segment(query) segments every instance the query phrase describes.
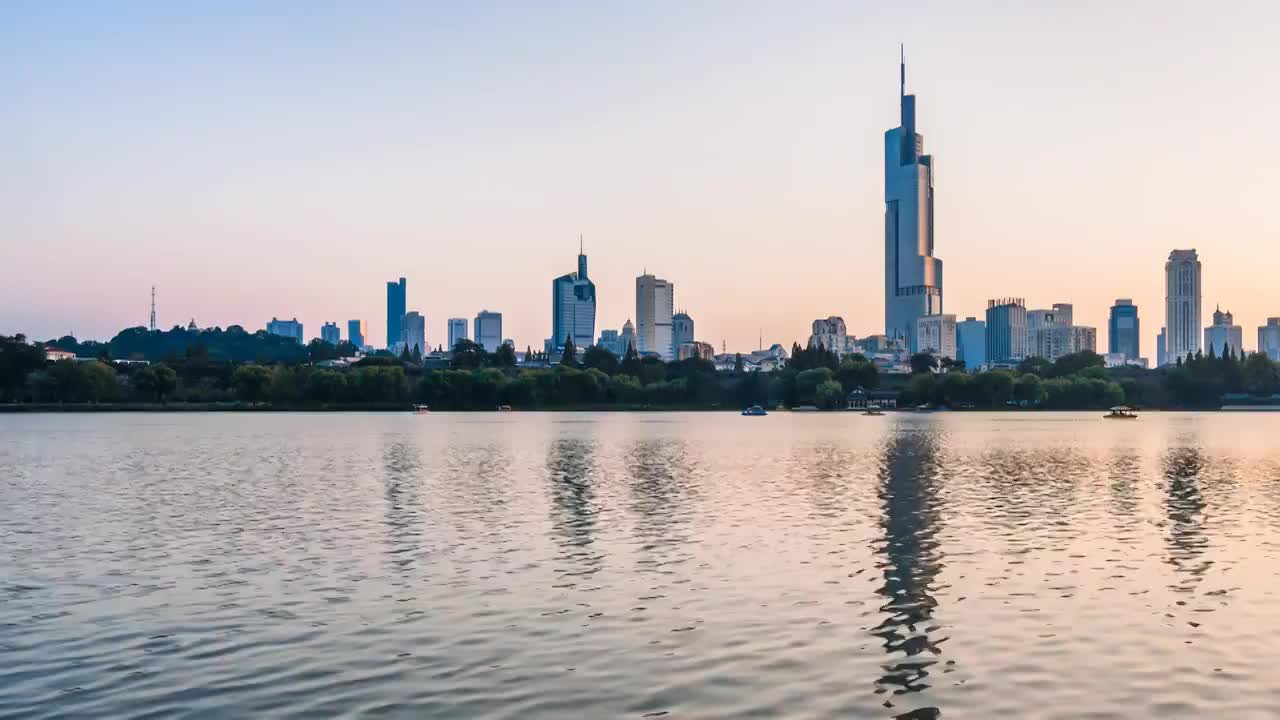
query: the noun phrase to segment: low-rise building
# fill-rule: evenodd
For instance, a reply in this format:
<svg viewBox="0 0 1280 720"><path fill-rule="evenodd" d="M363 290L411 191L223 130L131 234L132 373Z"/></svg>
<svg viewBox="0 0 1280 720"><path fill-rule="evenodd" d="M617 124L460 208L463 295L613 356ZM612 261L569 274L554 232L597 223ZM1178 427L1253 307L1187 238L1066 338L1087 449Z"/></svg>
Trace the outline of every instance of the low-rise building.
<svg viewBox="0 0 1280 720"><path fill-rule="evenodd" d="M900 396L900 392L896 390L880 389L868 389L858 386L847 394L847 408L852 409L865 409L870 407L887 408L897 408Z"/></svg>
<svg viewBox="0 0 1280 720"><path fill-rule="evenodd" d="M76 354L53 346L46 346L44 349L46 361L72 360L76 359Z"/></svg>
<svg viewBox="0 0 1280 720"><path fill-rule="evenodd" d="M695 341L682 343L677 350L677 360L686 360L694 357L711 360L715 359L715 354L714 347L705 342Z"/></svg>

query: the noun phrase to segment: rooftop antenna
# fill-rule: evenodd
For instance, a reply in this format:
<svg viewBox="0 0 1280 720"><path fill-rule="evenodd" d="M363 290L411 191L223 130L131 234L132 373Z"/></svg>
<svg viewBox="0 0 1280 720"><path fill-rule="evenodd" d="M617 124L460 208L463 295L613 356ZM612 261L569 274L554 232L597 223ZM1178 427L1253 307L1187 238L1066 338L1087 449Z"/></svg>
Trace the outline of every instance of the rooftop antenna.
<svg viewBox="0 0 1280 720"><path fill-rule="evenodd" d="M157 328L156 317L155 285L153 285L151 289L151 299L150 314L149 329L154 332Z"/></svg>
<svg viewBox="0 0 1280 720"><path fill-rule="evenodd" d="M759 350L763 350L762 329L762 328L759 330L758 347Z"/></svg>
<svg viewBox="0 0 1280 720"><path fill-rule="evenodd" d="M583 236L580 232L580 254L584 254L584 245Z"/></svg>
<svg viewBox="0 0 1280 720"><path fill-rule="evenodd" d="M905 96L905 45L900 43L900 97Z"/></svg>

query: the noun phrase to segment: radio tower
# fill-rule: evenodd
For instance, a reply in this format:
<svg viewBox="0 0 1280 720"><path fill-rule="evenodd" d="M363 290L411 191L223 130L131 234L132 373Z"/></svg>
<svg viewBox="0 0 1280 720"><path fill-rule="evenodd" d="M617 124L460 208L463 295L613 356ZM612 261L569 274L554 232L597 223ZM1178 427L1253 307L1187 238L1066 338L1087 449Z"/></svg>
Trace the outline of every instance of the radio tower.
<svg viewBox="0 0 1280 720"><path fill-rule="evenodd" d="M153 332L156 331L156 315L155 292L155 286L153 285L151 289L151 299L149 330Z"/></svg>

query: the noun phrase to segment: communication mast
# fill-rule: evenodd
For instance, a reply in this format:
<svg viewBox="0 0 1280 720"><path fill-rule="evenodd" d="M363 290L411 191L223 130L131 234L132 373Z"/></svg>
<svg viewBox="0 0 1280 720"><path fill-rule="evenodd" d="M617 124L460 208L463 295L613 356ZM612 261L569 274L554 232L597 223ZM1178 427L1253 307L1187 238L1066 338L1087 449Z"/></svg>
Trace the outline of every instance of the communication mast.
<svg viewBox="0 0 1280 720"><path fill-rule="evenodd" d="M153 332L157 330L156 314L155 285L153 285L151 289L151 297L150 316L149 329Z"/></svg>

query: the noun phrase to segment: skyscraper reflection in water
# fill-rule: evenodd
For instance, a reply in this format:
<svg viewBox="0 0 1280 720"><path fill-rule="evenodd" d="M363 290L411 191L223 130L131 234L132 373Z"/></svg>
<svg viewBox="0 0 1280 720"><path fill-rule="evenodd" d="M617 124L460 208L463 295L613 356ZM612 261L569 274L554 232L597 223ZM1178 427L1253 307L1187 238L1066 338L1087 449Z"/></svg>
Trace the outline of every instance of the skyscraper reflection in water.
<svg viewBox="0 0 1280 720"><path fill-rule="evenodd" d="M893 433L887 438L880 469L879 491L883 537L874 548L885 583L876 591L885 599L880 609L884 618L871 632L880 639L888 657L882 666L884 674L876 680L876 692L902 696L928 690L931 667L941 661L942 643L947 639L934 619L937 606L935 581L943 566L937 538L940 518L936 438L934 428L913 426L900 420ZM924 706L909 710L894 717L916 719L940 717L941 713L937 707ZM894 696L888 700L896 706L902 701Z"/></svg>
<svg viewBox="0 0 1280 720"><path fill-rule="evenodd" d="M1181 592L1192 592L1214 562L1203 557L1209 543L1203 529L1205 503L1201 491L1201 476L1205 468L1205 462L1198 448L1190 445L1170 448L1165 458L1164 471L1166 483L1166 515L1168 522L1168 563L1185 577L1171 589Z"/></svg>
<svg viewBox="0 0 1280 720"><path fill-rule="evenodd" d="M594 440L575 437L563 437L551 442L548 449L547 468L553 504L552 524L560 537L558 559L570 563L570 567L557 568L564 576L586 578L600 570L602 557L593 548L597 520L596 493L591 480L593 466Z"/></svg>

